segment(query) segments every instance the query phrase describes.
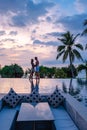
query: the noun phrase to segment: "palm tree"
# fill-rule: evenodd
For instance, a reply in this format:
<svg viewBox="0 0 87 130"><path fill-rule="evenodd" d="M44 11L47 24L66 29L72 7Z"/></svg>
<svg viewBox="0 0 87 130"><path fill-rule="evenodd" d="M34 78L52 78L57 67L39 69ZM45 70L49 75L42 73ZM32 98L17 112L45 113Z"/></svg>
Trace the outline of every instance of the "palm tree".
<svg viewBox="0 0 87 130"><path fill-rule="evenodd" d="M86 74L86 81L87 79L87 60L84 61L85 64L83 64L79 65L78 70L79 71L85 70Z"/></svg>
<svg viewBox="0 0 87 130"><path fill-rule="evenodd" d="M76 38L81 34L77 34L75 37L72 33L71 35L69 31L68 31L60 36L62 36L62 38L58 38L58 40L62 42L63 45L58 46L57 51L58 53L56 59L57 59L61 56L63 55L63 64L65 62L68 57L69 57L70 65L72 76L73 78L74 76L73 67L73 63L75 59L75 57L78 59L82 59L82 57L79 52L76 48L83 50L83 46L80 44L75 43Z"/></svg>

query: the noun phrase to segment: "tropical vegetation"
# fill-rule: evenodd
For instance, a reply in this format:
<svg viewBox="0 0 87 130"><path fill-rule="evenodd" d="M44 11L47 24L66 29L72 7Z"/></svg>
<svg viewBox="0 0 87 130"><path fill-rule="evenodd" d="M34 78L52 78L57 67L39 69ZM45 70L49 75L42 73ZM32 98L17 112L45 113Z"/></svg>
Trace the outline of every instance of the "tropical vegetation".
<svg viewBox="0 0 87 130"><path fill-rule="evenodd" d="M73 70L73 63L75 59L75 58L83 60L82 59L82 57L80 53L77 49L83 50L83 46L81 44L77 43L76 42L76 38L81 34L78 34L75 36L68 31L66 33L62 34L61 35L62 38L58 38L58 40L62 42L62 45L59 45L57 49L58 54L57 55L56 59L59 59L59 57L63 56L62 59L64 63L69 57L70 65L69 65L71 72L71 77L75 78L73 77L75 77Z"/></svg>
<svg viewBox="0 0 87 130"><path fill-rule="evenodd" d="M40 66L40 77L43 78L71 78L71 71L69 66L67 67L62 67L60 68L56 67L52 67ZM75 76L77 76L78 72L77 74L77 67L76 69L73 65L73 70L75 71L73 71ZM28 68L25 72L25 78L29 73L30 75L30 69Z"/></svg>
<svg viewBox="0 0 87 130"><path fill-rule="evenodd" d="M84 64L79 65L77 69L79 70L77 71L80 71L85 70L86 76L86 80L87 78L87 59L86 61L85 59Z"/></svg>
<svg viewBox="0 0 87 130"><path fill-rule="evenodd" d="M22 68L21 66L20 68L20 66L16 64L13 64L8 66L6 65L2 68L0 72L1 76L1 77L6 78L21 78L23 76L24 72Z"/></svg>

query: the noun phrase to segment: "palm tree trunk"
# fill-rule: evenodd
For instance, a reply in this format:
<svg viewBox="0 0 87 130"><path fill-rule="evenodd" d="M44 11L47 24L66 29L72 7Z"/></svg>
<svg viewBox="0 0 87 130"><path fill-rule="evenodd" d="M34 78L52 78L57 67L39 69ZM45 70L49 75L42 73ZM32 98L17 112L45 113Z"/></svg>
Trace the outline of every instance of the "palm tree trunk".
<svg viewBox="0 0 87 130"><path fill-rule="evenodd" d="M70 67L72 75L72 78L74 78L73 68L72 61L70 56L69 54L70 63Z"/></svg>
<svg viewBox="0 0 87 130"><path fill-rule="evenodd" d="M73 90L72 81L72 77L70 80L69 89L69 93L71 93L71 95Z"/></svg>

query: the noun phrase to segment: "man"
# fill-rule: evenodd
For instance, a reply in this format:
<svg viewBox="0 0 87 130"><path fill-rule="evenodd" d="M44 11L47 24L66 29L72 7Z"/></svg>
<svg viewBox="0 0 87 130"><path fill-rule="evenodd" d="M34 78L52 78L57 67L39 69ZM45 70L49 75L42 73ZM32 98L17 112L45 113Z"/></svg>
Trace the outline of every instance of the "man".
<svg viewBox="0 0 87 130"><path fill-rule="evenodd" d="M37 57L35 57L35 68L36 66L35 70L36 80L39 79L40 79L39 68L39 61Z"/></svg>

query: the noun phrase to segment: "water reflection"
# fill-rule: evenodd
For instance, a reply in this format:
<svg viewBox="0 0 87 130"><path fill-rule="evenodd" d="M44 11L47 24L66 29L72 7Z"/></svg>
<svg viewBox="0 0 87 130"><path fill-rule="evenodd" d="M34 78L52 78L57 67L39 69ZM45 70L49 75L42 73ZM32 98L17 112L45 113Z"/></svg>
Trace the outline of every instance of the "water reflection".
<svg viewBox="0 0 87 130"><path fill-rule="evenodd" d="M0 78L0 93L7 93L9 91L11 87L18 93L30 93L34 90L32 89L36 89L39 93L44 94L44 93L48 94L49 93L53 93L56 87L56 84L60 90L61 88L61 90L66 92L73 93L73 95L78 94L78 93L82 95L85 95L86 97L87 93L87 85L82 83L85 83L83 82L78 83L77 79L40 79L40 82L36 82L36 81L34 78L32 83L32 80L31 83L28 79L12 78L7 79L5 78ZM85 79L84 80L85 82Z"/></svg>
<svg viewBox="0 0 87 130"><path fill-rule="evenodd" d="M85 106L87 106L87 80L86 79L76 79L76 83L73 83L73 81L74 79L70 79L70 81L69 81L69 86L68 87L66 86L65 82L62 83L62 90L63 90L63 92L68 93L71 95L79 101L81 101ZM76 84L76 86L74 86ZM77 83L77 84L76 83Z"/></svg>
<svg viewBox="0 0 87 130"><path fill-rule="evenodd" d="M77 82L81 90L80 95L85 96L83 97L87 97L87 79L77 79Z"/></svg>
<svg viewBox="0 0 87 130"><path fill-rule="evenodd" d="M62 88L63 92L68 93L73 96L79 94L80 92L80 91L79 87L74 87L73 81L72 77L69 82L69 84L68 89L64 82L62 84Z"/></svg>
<svg viewBox="0 0 87 130"><path fill-rule="evenodd" d="M29 80L31 85L31 94L34 90L39 93L39 86L40 80L35 80L35 85L33 80Z"/></svg>

